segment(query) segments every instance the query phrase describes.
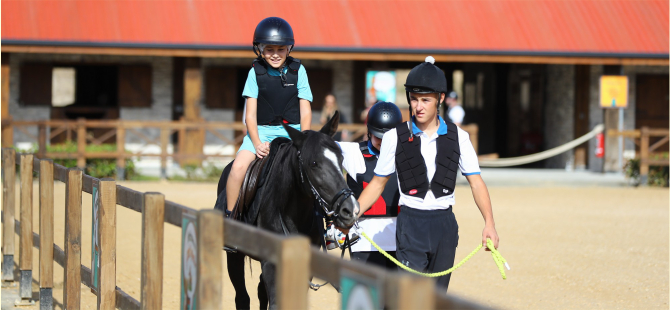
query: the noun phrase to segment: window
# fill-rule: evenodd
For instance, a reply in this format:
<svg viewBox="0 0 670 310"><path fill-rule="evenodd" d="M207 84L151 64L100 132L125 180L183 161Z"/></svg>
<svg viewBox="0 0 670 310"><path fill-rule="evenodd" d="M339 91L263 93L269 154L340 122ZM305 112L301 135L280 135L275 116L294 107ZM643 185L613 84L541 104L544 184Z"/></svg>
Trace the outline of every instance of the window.
<svg viewBox="0 0 670 310"><path fill-rule="evenodd" d="M55 67L52 71L52 86L51 103L53 107L64 107L75 103L76 79L76 71L74 67Z"/></svg>

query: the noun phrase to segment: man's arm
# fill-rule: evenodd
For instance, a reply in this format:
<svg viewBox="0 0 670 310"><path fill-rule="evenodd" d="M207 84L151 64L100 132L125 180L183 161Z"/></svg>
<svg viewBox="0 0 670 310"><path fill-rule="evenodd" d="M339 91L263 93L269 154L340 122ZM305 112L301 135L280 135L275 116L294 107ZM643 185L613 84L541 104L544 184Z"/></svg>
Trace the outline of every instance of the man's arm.
<svg viewBox="0 0 670 310"><path fill-rule="evenodd" d="M482 244L486 247L486 239L490 238L494 244L494 247L497 248L499 243L499 238L495 228L495 224L492 212L492 208L489 194L485 183L479 174L472 175L466 175L466 178L470 184L474 199L485 221L485 227L482 233Z"/></svg>
<svg viewBox="0 0 670 310"><path fill-rule="evenodd" d="M360 207L361 208L357 217L361 215L371 208L371 207L378 199L382 193L384 189L386 184L390 178L390 176L377 176L375 175L368 185L365 188L361 194L358 200Z"/></svg>

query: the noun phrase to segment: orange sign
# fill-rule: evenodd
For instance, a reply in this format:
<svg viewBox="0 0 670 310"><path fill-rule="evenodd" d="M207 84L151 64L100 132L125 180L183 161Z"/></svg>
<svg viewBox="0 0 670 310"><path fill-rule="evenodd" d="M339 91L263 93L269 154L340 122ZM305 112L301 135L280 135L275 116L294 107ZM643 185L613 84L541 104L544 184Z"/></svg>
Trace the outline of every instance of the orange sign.
<svg viewBox="0 0 670 310"><path fill-rule="evenodd" d="M628 101L628 76L601 76L600 81L600 106L603 108L626 108Z"/></svg>

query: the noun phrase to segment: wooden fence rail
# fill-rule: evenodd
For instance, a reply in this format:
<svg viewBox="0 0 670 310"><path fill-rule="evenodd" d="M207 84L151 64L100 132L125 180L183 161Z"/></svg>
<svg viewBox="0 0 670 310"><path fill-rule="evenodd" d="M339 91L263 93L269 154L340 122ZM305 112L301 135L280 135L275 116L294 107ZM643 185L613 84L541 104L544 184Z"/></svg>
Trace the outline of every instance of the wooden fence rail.
<svg viewBox="0 0 670 310"><path fill-rule="evenodd" d="M199 163L203 160L214 158L233 159L235 152L226 153L204 154L205 139L206 135L216 138L218 145L237 145L241 143L244 137L243 131L246 127L242 122L205 122L179 121L139 121L117 120L87 120L82 118L77 120L60 120L16 121L9 119L2 119L2 126L3 134L11 137L16 129L37 144L36 156L40 158L63 159L76 159L78 168L84 168L87 159L100 158L116 159L117 179L123 179L127 159L137 157L153 157L160 158L161 173L164 179L169 158L181 163L194 162ZM363 124L339 124L339 130L346 130L350 132L346 141L358 141L366 135L367 127ZM56 137L61 137L64 142L74 143L76 147L76 152L48 152L47 147ZM116 152L96 152L86 151L86 147L90 145L99 145L111 141L117 146ZM462 126L469 134L475 150L478 151L478 128L476 123ZM125 149L127 138L132 136L142 142L139 151L131 152ZM197 129L201 134L197 136L200 141L193 143L185 143L186 133ZM178 143L174 146L173 151L169 153L170 137L176 133L178 137ZM160 153L147 153L147 147L156 146L160 149ZM158 137L154 138L147 135L146 130L159 132ZM12 147L13 140L3 141L3 147ZM31 133L30 128L37 128L37 136ZM312 129L320 129L320 125L312 123ZM231 140L226 132L232 132L234 136Z"/></svg>
<svg viewBox="0 0 670 310"><path fill-rule="evenodd" d="M666 128L656 128L642 127L641 129L622 131L611 129L606 132L610 136L622 136L626 138L632 139L635 144L639 147L640 151L638 157L640 160L640 178L642 184L646 184L650 166L669 166L670 164L668 158L660 159L654 158L654 155L660 155L660 153L654 152L662 146L669 143L670 135L670 131ZM651 145L650 144L651 138L660 138Z"/></svg>
<svg viewBox="0 0 670 310"><path fill-rule="evenodd" d="M279 309L303 309L307 308L308 280L312 275L337 284L347 272L361 275L380 283L383 298L380 302L390 309L422 308L427 309L483 309L478 305L437 292L433 279L418 277L407 273L389 272L383 269L337 258L310 247L308 239L303 236L282 236L231 220L225 219L218 210L197 210L166 200L162 193L142 193L119 185L110 179L96 179L84 174L78 169L68 169L47 159L38 159L29 154L16 154L12 148L2 148L3 209L2 214L4 234L2 247L4 256L3 281L14 281L13 275L14 233L20 234L19 250L21 254L19 267L21 271L32 272L32 255L22 254L36 246L40 251L39 259L40 309L53 309L53 272L49 266L55 262L64 267L64 290L62 299L65 309L79 309L81 300L80 283L88 286L97 297L97 309L162 309L163 279L163 222L183 228L184 218L191 216L197 221L197 272L196 291L198 309L221 309L223 292L222 247L224 243L256 257L262 258L277 266L278 300ZM127 294L115 284L116 204L142 213L142 260L140 301ZM93 270L81 264L81 201L83 192L98 196L100 216L93 232L100 249L99 263L92 262ZM66 208L64 250L53 242L54 180L66 183ZM32 202L27 199L31 197L33 171L39 174L39 234L32 232ZM17 181L10 171L14 171L17 164L21 169L20 207L21 221L13 219L15 192L12 185ZM32 290L27 286L28 295L25 299L31 299Z"/></svg>

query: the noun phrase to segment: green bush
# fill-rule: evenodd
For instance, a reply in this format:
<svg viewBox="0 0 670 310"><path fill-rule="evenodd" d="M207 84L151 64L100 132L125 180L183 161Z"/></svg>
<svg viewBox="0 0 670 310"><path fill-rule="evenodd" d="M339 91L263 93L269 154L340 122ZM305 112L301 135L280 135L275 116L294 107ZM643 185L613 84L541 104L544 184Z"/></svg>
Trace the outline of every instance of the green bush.
<svg viewBox="0 0 670 310"><path fill-rule="evenodd" d="M96 178L116 178L116 159L112 159L88 158L86 162L84 173ZM47 145L47 153L69 153L76 157L77 149L77 145L71 141L70 143ZM112 153L117 151L116 144L103 144L99 145L86 145L86 152L105 152ZM131 180L141 178L135 168L134 161L127 158L126 163L125 175L126 179ZM77 167L77 159L54 159L54 163L69 168ZM17 150L17 151L37 153L38 149L37 146L33 146L33 148L28 150Z"/></svg>
<svg viewBox="0 0 670 310"><path fill-rule="evenodd" d="M649 173L647 179L647 185L665 187L669 186L669 170L667 166L649 166ZM624 168L624 172L626 177L629 181L631 185L636 186L640 185L640 158L628 160ZM668 153L664 153L655 157L654 159L668 159Z"/></svg>

